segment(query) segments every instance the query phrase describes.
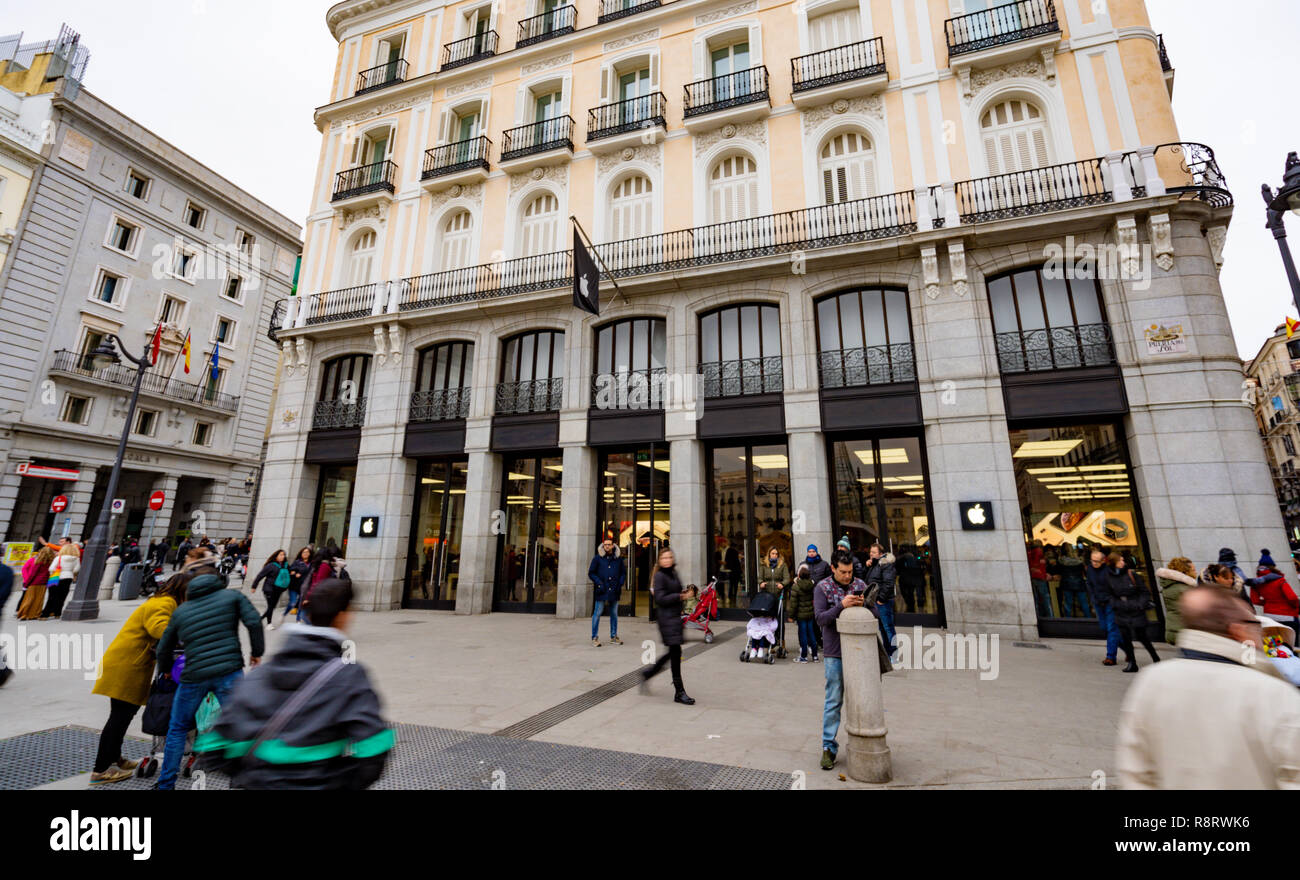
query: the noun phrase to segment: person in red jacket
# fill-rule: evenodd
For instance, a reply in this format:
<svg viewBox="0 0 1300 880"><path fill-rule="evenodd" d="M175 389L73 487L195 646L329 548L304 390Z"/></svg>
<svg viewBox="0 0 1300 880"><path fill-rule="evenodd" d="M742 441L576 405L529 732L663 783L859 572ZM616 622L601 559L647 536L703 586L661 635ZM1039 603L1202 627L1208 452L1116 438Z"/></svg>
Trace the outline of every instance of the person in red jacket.
<svg viewBox="0 0 1300 880"><path fill-rule="evenodd" d="M1263 613L1267 616L1284 623L1300 633L1300 599L1276 566L1268 550L1264 549L1261 553L1256 578L1265 582L1250 587L1251 600L1254 605L1263 605Z"/></svg>
<svg viewBox="0 0 1300 880"><path fill-rule="evenodd" d="M1029 573L1034 592L1039 617L1055 617L1052 608L1050 587L1048 577L1045 554L1041 540L1034 540L1028 546L1027 551L1029 567Z"/></svg>

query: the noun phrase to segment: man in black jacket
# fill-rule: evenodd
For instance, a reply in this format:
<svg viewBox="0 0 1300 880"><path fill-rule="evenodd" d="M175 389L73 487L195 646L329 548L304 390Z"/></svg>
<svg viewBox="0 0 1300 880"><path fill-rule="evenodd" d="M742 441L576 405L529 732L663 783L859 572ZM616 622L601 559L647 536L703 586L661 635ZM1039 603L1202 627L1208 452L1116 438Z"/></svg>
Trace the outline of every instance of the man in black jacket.
<svg viewBox="0 0 1300 880"><path fill-rule="evenodd" d="M289 626L283 648L246 678L233 693L213 730L198 741L194 749L204 755L203 766L228 771L238 787L249 789L365 790L380 777L396 737L381 715L381 704L363 667L354 662L345 631L350 618L351 582L332 578L321 582L312 592L312 625Z"/></svg>

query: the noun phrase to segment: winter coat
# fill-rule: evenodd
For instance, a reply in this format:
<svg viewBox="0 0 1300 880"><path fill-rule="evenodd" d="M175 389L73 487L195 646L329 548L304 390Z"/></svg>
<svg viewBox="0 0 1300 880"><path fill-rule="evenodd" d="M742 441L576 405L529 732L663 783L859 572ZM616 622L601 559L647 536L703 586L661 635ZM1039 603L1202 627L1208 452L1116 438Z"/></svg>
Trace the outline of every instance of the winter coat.
<svg viewBox="0 0 1300 880"><path fill-rule="evenodd" d="M778 562L774 570L768 561L764 560L759 569L757 579L760 585L764 583L780 583L780 590L767 587L771 592L781 594L791 585L793 579L788 565L783 561Z"/></svg>
<svg viewBox="0 0 1300 880"><path fill-rule="evenodd" d="M1183 627L1183 621L1179 604L1182 595L1188 590L1197 586L1197 580L1175 569L1161 568L1156 571L1159 587L1165 603L1165 631L1167 641L1171 644L1176 644L1176 638Z"/></svg>
<svg viewBox="0 0 1300 880"><path fill-rule="evenodd" d="M681 645L683 641L681 584L675 568L661 569L654 575L653 584L654 599L657 609L657 619L662 641L666 646Z"/></svg>
<svg viewBox="0 0 1300 880"><path fill-rule="evenodd" d="M1031 547L1028 551L1028 558L1030 578L1037 580L1048 580L1048 574L1046 569L1045 554L1043 548L1039 547Z"/></svg>
<svg viewBox="0 0 1300 880"><path fill-rule="evenodd" d="M1121 786L1126 789L1229 790L1300 788L1296 757L1300 752L1300 692L1284 680L1261 650L1252 665L1244 665L1241 644L1231 639L1185 628L1177 640L1184 657L1144 667L1129 687L1120 712L1116 764Z"/></svg>
<svg viewBox="0 0 1300 880"><path fill-rule="evenodd" d="M21 571L21 582L24 589L28 588L38 583L42 585L47 584L49 577L48 569L37 562L37 555L33 554L23 565Z"/></svg>
<svg viewBox="0 0 1300 880"><path fill-rule="evenodd" d="M829 563L819 555L812 557L806 557L804 563L809 567L809 578L814 584L818 584L827 577L831 577L831 571Z"/></svg>
<svg viewBox="0 0 1300 880"><path fill-rule="evenodd" d="M290 573L290 583L289 590L297 592L301 592L304 582L311 576L311 568L309 563L305 562L300 559L296 559L289 565Z"/></svg>
<svg viewBox="0 0 1300 880"><path fill-rule="evenodd" d="M1067 591L1079 591L1085 589L1084 560L1074 556L1063 556L1059 559L1060 577L1060 589Z"/></svg>
<svg viewBox="0 0 1300 880"><path fill-rule="evenodd" d="M382 717L380 701L363 666L346 661L275 734L259 745L253 755L248 754L272 717L323 665L341 657L345 635L337 629L296 624L286 627L287 638L279 652L249 673L231 693L214 728L195 743L195 751L202 754L201 766L230 773L236 786L247 789L362 790L379 779L395 740L394 733Z"/></svg>
<svg viewBox="0 0 1300 880"><path fill-rule="evenodd" d="M606 555L602 544L597 546L596 553L589 566L588 575L594 587L594 600L602 602L617 602L621 595L621 590L626 581L626 564L617 545L613 546L611 554Z"/></svg>
<svg viewBox="0 0 1300 880"><path fill-rule="evenodd" d="M925 581L925 565L912 551L908 550L898 556L896 566L900 585L915 589L923 588Z"/></svg>
<svg viewBox="0 0 1300 880"><path fill-rule="evenodd" d="M1109 606L1112 600L1106 575L1107 567L1104 563L1100 568L1094 568L1089 560L1084 567L1084 577L1089 597L1095 607Z"/></svg>
<svg viewBox="0 0 1300 880"><path fill-rule="evenodd" d="M55 576L60 581L73 580L80 569L80 557L75 555L61 555L56 556L49 569L53 580Z"/></svg>
<svg viewBox="0 0 1300 880"><path fill-rule="evenodd" d="M870 560L866 563L866 577L863 579L869 591L873 586L877 588L876 602L887 605L892 603L895 597L896 572L895 559L892 553L886 553L878 559Z"/></svg>
<svg viewBox="0 0 1300 880"><path fill-rule="evenodd" d="M1252 586L1250 590L1251 602L1255 605L1262 605L1264 614L1271 617L1289 620L1300 616L1300 599L1284 577L1280 576L1260 586ZM1260 570L1260 576L1264 575L1266 571Z"/></svg>
<svg viewBox="0 0 1300 880"><path fill-rule="evenodd" d="M263 582L263 590L269 594L272 590L276 589L275 582L278 575L282 568L288 567L276 562L268 562L258 573L254 581L250 587L250 592L255 592L258 586L259 582Z"/></svg>
<svg viewBox="0 0 1300 880"><path fill-rule="evenodd" d="M1112 604L1117 624L1138 629L1146 627L1149 622L1145 610L1153 606L1150 594L1138 586L1129 568L1117 570L1105 565L1107 585L1112 598Z"/></svg>
<svg viewBox="0 0 1300 880"><path fill-rule="evenodd" d="M194 683L220 677L242 669L244 662L238 631L241 621L248 630L252 657L261 657L265 646L260 614L241 591L226 589L227 581L224 576L205 568L187 584L187 600L173 615L157 647L158 671L169 672L179 645L183 645L186 661L181 682Z"/></svg>
<svg viewBox="0 0 1300 880"><path fill-rule="evenodd" d="M91 692L142 707L147 701L156 661L155 649L178 607L175 599L170 596L153 596L134 610L103 655L101 673Z"/></svg>
<svg viewBox="0 0 1300 880"><path fill-rule="evenodd" d="M791 593L788 615L798 621L807 621L815 619L814 602L815 583L808 578L799 578L794 581Z"/></svg>

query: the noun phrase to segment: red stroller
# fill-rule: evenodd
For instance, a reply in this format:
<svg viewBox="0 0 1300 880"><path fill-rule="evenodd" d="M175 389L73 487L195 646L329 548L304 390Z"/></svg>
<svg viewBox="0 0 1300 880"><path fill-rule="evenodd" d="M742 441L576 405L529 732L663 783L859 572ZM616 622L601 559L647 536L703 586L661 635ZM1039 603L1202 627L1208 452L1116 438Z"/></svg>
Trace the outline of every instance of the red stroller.
<svg viewBox="0 0 1300 880"><path fill-rule="evenodd" d="M683 615L683 628L689 626L703 632L705 643L713 643L714 635L709 625L710 620L717 617L717 606L716 579L711 580L701 593L694 609L689 615Z"/></svg>

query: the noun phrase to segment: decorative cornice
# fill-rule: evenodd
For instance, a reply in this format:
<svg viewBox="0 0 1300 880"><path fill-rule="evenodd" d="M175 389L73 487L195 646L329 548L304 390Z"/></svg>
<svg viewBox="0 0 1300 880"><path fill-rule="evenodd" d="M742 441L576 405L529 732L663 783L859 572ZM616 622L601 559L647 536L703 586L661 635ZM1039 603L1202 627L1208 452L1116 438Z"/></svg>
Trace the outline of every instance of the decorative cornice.
<svg viewBox="0 0 1300 880"><path fill-rule="evenodd" d="M448 87L445 93L448 98L479 89L491 86L493 78L489 75L477 79L454 85Z"/></svg>
<svg viewBox="0 0 1300 880"><path fill-rule="evenodd" d="M340 39L339 31L342 25L348 21L369 13L383 9L402 0L346 0L330 8L327 13L327 26L336 40Z"/></svg>
<svg viewBox="0 0 1300 880"><path fill-rule="evenodd" d="M746 2L737 3L712 12L700 14L695 17L695 26L697 27L734 16L758 10L758 0L746 0Z"/></svg>
<svg viewBox="0 0 1300 880"><path fill-rule="evenodd" d="M765 149L767 145L767 128L766 119L739 125L728 124L693 138L694 146L694 156L698 158L723 140L731 140L748 143Z"/></svg>
<svg viewBox="0 0 1300 880"><path fill-rule="evenodd" d="M564 54L541 59L521 67L521 76L527 76L533 73L566 65L571 64L573 59L572 51Z"/></svg>
<svg viewBox="0 0 1300 880"><path fill-rule="evenodd" d="M534 168L528 172L509 175L509 194L512 198L518 191L536 182L544 181L556 184L563 188L568 188L568 164Z"/></svg>
<svg viewBox="0 0 1300 880"><path fill-rule="evenodd" d="M660 35L660 28L654 28L617 39L605 42L603 45L603 52L608 53L632 45L652 40L658 39Z"/></svg>
<svg viewBox="0 0 1300 880"><path fill-rule="evenodd" d="M878 94L866 97L837 100L829 104L819 106L803 112L803 130L805 135L810 134L828 120L837 116L848 117L852 116L870 117L878 121L884 121L884 106L882 98Z"/></svg>
<svg viewBox="0 0 1300 880"><path fill-rule="evenodd" d="M484 195L484 187L482 182L468 185L455 185L446 189L433 193L431 197L431 210L435 213L439 211L449 202L453 200L462 199L481 205Z"/></svg>
<svg viewBox="0 0 1300 880"><path fill-rule="evenodd" d="M1040 79L1046 82L1055 82L1055 67L1053 58L1050 70L1043 56L1038 59L1030 59L990 69L969 71L968 78L962 77L962 88L963 96L968 102L990 85L1009 78L1023 78Z"/></svg>
<svg viewBox="0 0 1300 880"><path fill-rule="evenodd" d="M597 177L601 178L619 169L628 163L636 161L643 162L658 170L662 168L662 148L660 144L628 147L616 154L605 154L597 157Z"/></svg>
<svg viewBox="0 0 1300 880"><path fill-rule="evenodd" d="M378 118L382 116L401 111L421 103L429 103L429 95L416 95L407 98L363 110L338 118L331 123L331 131L338 131L350 125Z"/></svg>

